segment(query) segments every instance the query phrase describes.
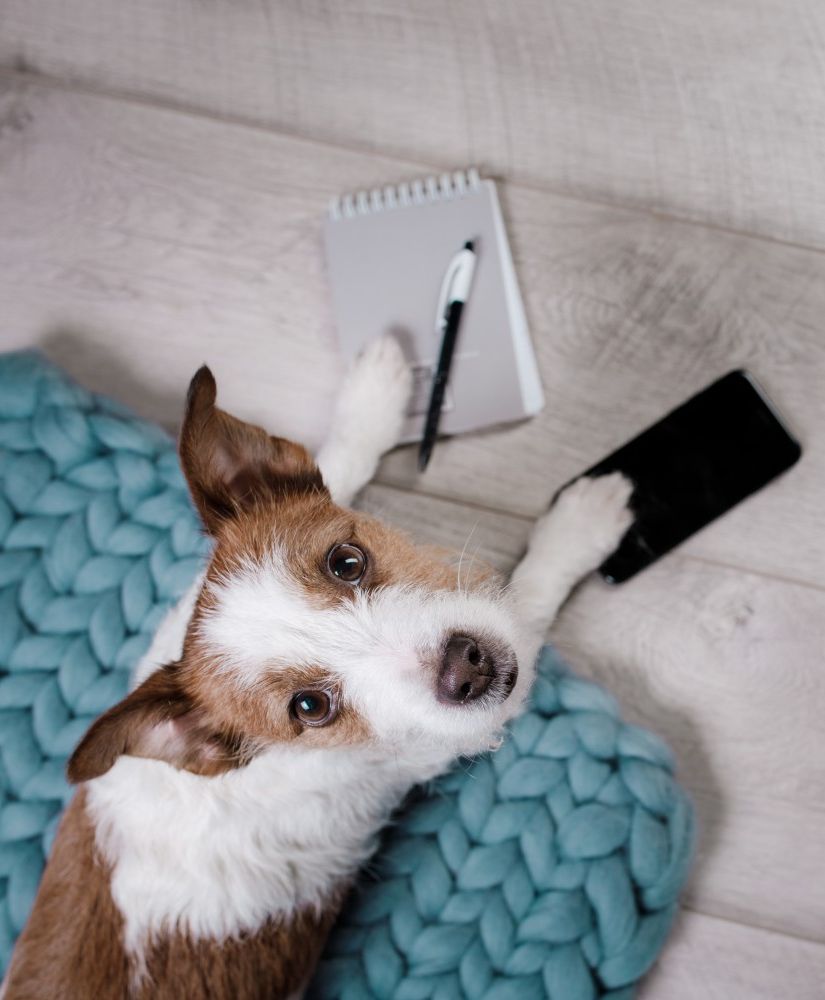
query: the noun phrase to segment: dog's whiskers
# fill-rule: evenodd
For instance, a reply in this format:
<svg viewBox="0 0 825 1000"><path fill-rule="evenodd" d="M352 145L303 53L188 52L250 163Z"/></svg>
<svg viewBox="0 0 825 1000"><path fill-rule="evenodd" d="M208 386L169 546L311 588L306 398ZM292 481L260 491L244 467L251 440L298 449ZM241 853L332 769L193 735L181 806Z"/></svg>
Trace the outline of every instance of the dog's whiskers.
<svg viewBox="0 0 825 1000"><path fill-rule="evenodd" d="M462 592L461 577L461 570L462 562L471 539L478 525L479 521L477 519L472 526L461 551L459 558L457 570L457 589L460 594Z"/></svg>

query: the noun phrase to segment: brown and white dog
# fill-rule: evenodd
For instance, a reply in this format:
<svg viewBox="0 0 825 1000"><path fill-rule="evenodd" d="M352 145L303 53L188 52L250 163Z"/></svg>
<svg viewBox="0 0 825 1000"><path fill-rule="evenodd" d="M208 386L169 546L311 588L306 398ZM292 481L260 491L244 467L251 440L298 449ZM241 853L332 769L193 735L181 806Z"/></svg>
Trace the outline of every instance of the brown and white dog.
<svg viewBox="0 0 825 1000"><path fill-rule="evenodd" d="M355 872L373 850L378 832L409 787L446 769L456 756L495 747L505 723L517 713L530 687L535 657L548 625L571 588L615 547L629 524L629 484L619 476L579 481L565 491L537 527L509 586L489 571L467 573L376 520L343 506L370 477L382 451L395 442L409 389L407 367L395 342L383 339L370 348L345 382L330 438L316 461L303 449L216 409L216 383L205 367L192 380L180 442L181 459L193 498L215 545L203 576L165 622L138 672L136 690L94 723L69 762L69 778L80 786L62 821L31 916L15 951L5 986L5 1000L101 1000L126 997L227 1000L300 997Z"/></svg>

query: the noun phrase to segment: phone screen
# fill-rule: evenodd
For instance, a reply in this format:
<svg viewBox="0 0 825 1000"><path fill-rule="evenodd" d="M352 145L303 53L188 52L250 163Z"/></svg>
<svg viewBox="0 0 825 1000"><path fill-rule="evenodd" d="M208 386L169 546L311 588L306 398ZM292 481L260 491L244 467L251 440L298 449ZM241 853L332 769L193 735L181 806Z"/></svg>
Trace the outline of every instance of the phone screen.
<svg viewBox="0 0 825 1000"><path fill-rule="evenodd" d="M747 372L739 370L727 374L589 470L586 475L599 475L619 470L629 477L636 487L630 503L637 518L616 551L599 569L608 582L623 582L793 465L801 455L801 447L787 430L767 396Z"/></svg>

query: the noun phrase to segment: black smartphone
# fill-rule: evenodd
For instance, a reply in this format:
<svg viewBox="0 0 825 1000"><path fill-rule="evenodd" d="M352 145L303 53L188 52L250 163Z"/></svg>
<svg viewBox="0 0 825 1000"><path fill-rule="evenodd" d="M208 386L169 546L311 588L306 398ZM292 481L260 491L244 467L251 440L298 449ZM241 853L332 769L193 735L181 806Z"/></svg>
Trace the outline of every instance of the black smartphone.
<svg viewBox="0 0 825 1000"><path fill-rule="evenodd" d="M636 486L630 503L637 517L615 553L600 567L599 573L612 584L625 581L789 468L801 457L801 446L784 425L771 401L749 372L737 369L719 379L585 473L594 476L621 470Z"/></svg>

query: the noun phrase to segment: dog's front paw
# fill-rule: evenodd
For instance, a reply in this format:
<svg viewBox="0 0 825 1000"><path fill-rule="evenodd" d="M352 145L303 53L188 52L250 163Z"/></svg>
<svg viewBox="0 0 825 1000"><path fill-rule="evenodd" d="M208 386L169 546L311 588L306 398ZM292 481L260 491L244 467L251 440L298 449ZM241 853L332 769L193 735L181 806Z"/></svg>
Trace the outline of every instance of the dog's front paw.
<svg viewBox="0 0 825 1000"><path fill-rule="evenodd" d="M376 457L393 447L398 441L412 389L412 371L398 342L392 335L384 335L371 342L355 361L347 376L340 399L338 417L369 444Z"/></svg>
<svg viewBox="0 0 825 1000"><path fill-rule="evenodd" d="M529 541L527 552L513 574L514 592L525 620L540 639L571 590L580 580L599 567L618 545L633 521L633 516L629 503L634 488L632 483L618 472L605 476L580 478L561 492L547 513L537 521Z"/></svg>
<svg viewBox="0 0 825 1000"><path fill-rule="evenodd" d="M382 455L398 443L412 387L412 374L399 343L392 336L383 336L369 344L351 367L344 380L337 400L329 435L317 458L324 480L336 502L343 505L349 505L356 493L371 479Z"/></svg>
<svg viewBox="0 0 825 1000"><path fill-rule="evenodd" d="M368 377L380 380L390 387L394 387L398 394L406 395L413 385L409 364L396 337L391 334L385 334L376 338L365 347L355 363L355 367L368 373Z"/></svg>
<svg viewBox="0 0 825 1000"><path fill-rule="evenodd" d="M547 516L571 539L576 539L594 569L614 551L633 522L634 516L629 504L634 488L633 483L619 471L596 477L585 476L572 483L561 492Z"/></svg>

